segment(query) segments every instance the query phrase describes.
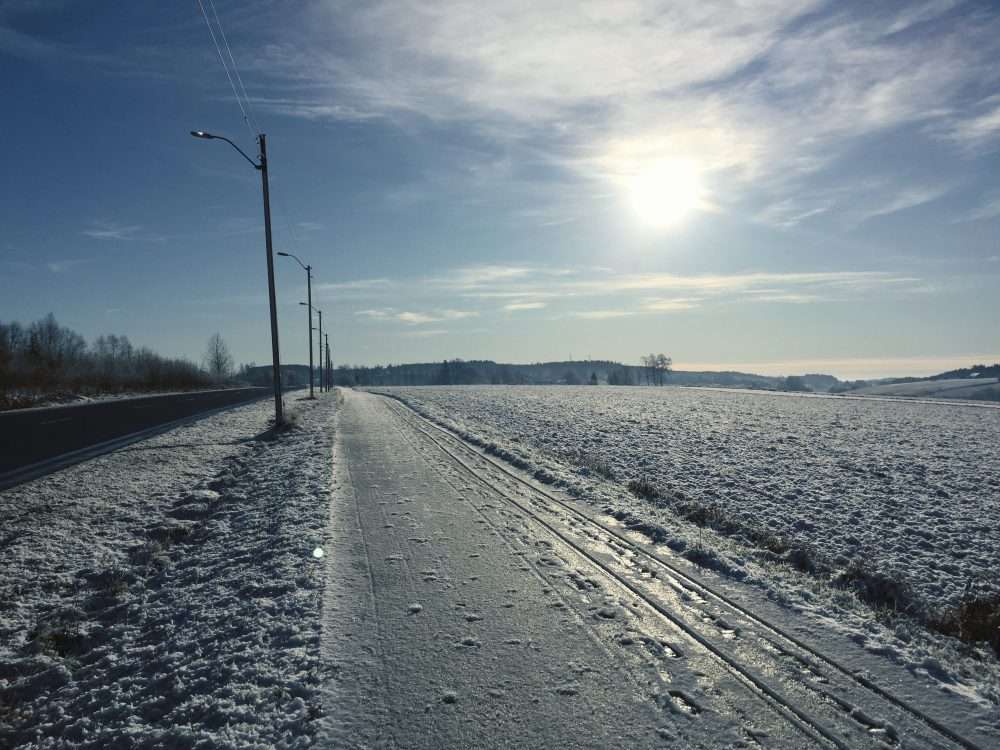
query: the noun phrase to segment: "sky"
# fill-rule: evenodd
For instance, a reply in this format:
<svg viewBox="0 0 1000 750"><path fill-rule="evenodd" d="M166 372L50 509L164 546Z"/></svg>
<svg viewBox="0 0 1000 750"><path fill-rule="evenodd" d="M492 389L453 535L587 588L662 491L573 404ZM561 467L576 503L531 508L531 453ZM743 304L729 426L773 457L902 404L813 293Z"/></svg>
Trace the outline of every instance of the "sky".
<svg viewBox="0 0 1000 750"><path fill-rule="evenodd" d="M0 320L30 321L48 313L89 338L116 332L167 355L200 359L210 334L220 332L239 363L271 361L260 174L225 142L191 138L194 128L224 135L256 157L255 133L267 133L275 251L292 252L314 268L313 294L337 363L396 363L460 358L520 362L593 358L635 363L646 352L666 352L680 369L739 369L767 374L823 372L846 378L928 374L1000 358L1000 7L991 2L815 2L811 0L740 2L373 0L115 2L0 0L0 133L5 144L0 199ZM276 278L282 361L308 361L305 273L292 259L277 257Z"/></svg>

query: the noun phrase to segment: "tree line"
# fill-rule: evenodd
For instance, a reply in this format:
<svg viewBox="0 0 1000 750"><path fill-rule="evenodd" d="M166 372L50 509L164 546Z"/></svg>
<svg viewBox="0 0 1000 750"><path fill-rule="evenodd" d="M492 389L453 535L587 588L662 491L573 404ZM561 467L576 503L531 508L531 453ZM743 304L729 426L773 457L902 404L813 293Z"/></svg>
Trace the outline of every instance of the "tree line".
<svg viewBox="0 0 1000 750"><path fill-rule="evenodd" d="M647 357L643 357L641 367L605 360L566 361L525 364L507 364L486 360L474 360L450 359L438 362L391 365L357 366L341 365L335 370L334 379L336 385L349 386L487 385L597 385L630 386L646 384L664 385L671 366L671 359L665 355L651 355L653 366L646 368Z"/></svg>
<svg viewBox="0 0 1000 750"><path fill-rule="evenodd" d="M183 390L204 387L223 381L232 374L233 361L221 336L215 334L209 342L204 368L186 359L164 357L145 347L135 347L125 335L100 335L89 344L79 333L58 323L52 313L25 326L18 321L0 322L0 408L29 406L47 394L69 392L81 394L112 393L126 391Z"/></svg>

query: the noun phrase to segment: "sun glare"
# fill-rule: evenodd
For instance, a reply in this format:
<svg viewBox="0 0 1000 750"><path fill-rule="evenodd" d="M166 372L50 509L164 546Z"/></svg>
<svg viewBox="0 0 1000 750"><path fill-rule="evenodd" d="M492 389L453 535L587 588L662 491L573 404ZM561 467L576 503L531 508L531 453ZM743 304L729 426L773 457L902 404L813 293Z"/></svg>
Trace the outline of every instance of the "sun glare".
<svg viewBox="0 0 1000 750"><path fill-rule="evenodd" d="M694 162L686 159L671 159L658 161L638 173L628 181L627 186L630 204L637 217L646 225L656 228L666 228L678 225L688 214L702 206L703 190L700 171Z"/></svg>

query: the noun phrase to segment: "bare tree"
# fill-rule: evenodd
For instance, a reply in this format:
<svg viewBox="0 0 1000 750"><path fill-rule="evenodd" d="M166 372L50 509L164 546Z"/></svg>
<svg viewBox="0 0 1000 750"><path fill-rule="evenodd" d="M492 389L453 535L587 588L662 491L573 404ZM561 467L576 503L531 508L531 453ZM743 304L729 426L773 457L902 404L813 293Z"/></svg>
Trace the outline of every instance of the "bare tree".
<svg viewBox="0 0 1000 750"><path fill-rule="evenodd" d="M661 352L660 354L651 354L642 356L640 360L647 384L658 385L663 385L665 381L666 375L670 372L672 365L672 359Z"/></svg>
<svg viewBox="0 0 1000 750"><path fill-rule="evenodd" d="M205 368L215 381L222 381L230 376L234 365L234 361L225 342L219 333L215 333L209 338L204 359Z"/></svg>
<svg viewBox="0 0 1000 750"><path fill-rule="evenodd" d="M657 385L663 385L665 381L665 377L669 373L672 366L672 358L668 357L665 354L661 353L655 356L654 368L656 376Z"/></svg>

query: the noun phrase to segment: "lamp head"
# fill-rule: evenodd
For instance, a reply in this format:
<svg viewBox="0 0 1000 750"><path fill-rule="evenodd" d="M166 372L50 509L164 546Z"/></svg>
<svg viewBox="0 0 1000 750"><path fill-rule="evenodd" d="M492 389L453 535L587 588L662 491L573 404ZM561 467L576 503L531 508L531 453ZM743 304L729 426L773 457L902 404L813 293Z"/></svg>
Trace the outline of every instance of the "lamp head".
<svg viewBox="0 0 1000 750"><path fill-rule="evenodd" d="M195 137L205 139L213 139L217 137L202 130L194 130L189 133Z"/></svg>
<svg viewBox="0 0 1000 750"><path fill-rule="evenodd" d="M286 252L277 251L277 255L285 257L290 257L288 253Z"/></svg>

